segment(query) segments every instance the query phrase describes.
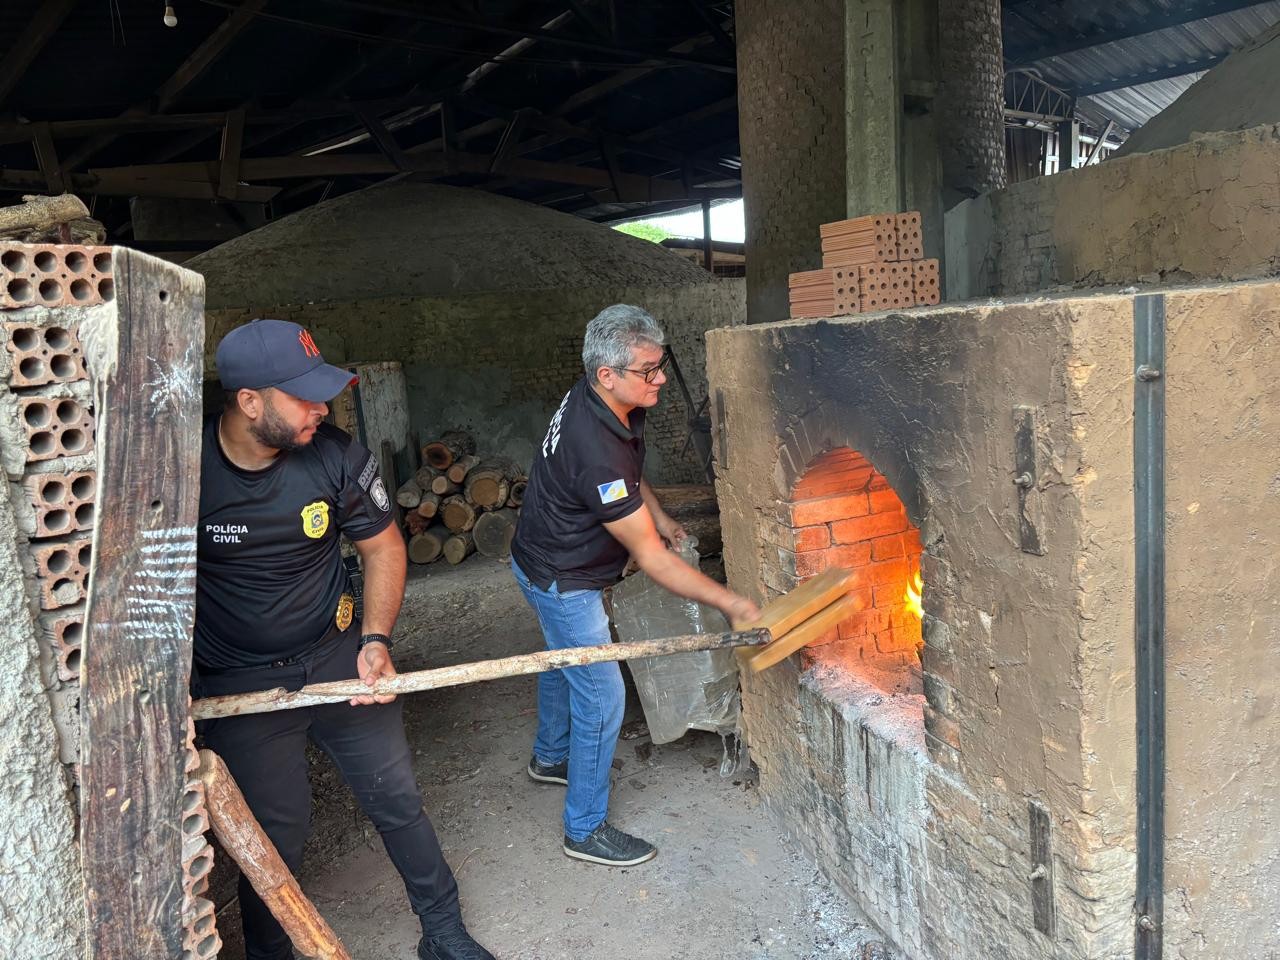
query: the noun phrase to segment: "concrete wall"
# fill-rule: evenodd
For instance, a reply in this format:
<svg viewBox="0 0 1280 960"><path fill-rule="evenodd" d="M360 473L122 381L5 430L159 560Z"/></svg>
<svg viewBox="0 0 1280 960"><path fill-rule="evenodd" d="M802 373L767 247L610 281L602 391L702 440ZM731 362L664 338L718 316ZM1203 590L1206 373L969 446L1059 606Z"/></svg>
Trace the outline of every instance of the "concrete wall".
<svg viewBox="0 0 1280 960"><path fill-rule="evenodd" d="M1132 299L1126 295L933 309L903 315L782 323L711 332L708 357L717 423L718 486L730 583L762 599L780 561L761 526L783 521L791 487L813 459L835 447L858 449L888 478L922 532L925 722L918 746L883 714L884 701L797 659L745 681L744 716L765 797L908 956L917 960L996 956L1015 960L1132 956L1134 886ZM1280 439L1264 386L1278 380L1277 360L1262 361L1263 345L1275 340L1280 284L1170 294L1169 941L1187 956L1246 955L1274 939L1274 916L1259 904L1280 884L1276 748L1280 743L1273 665L1280 643L1280 570L1266 560L1280 515L1269 457ZM1044 554L1019 550L1019 489L1014 485L1014 407L1036 408L1038 484L1027 495L1027 515L1035 520ZM1030 803L1049 813L1052 855L1045 880L1033 880ZM1032 902L1037 883L1049 885L1054 910L1049 934L1038 928ZM1205 479L1222 476L1214 489L1238 491L1211 509ZM1226 465L1260 463L1227 487ZM1200 544L1212 541L1222 557L1207 563Z"/></svg>
<svg viewBox="0 0 1280 960"><path fill-rule="evenodd" d="M1267 284L1192 292L1168 298L1167 420L1168 614L1168 815L1166 821L1166 956L1202 960L1219 957L1280 956L1280 678L1280 489L1275 453L1280 447L1280 285Z"/></svg>
<svg viewBox="0 0 1280 960"><path fill-rule="evenodd" d="M1019 183L955 206L946 216L946 293L949 300L1018 295L1050 288L1249 279L1280 273L1280 126L1270 125L1239 132L1208 135L1170 149L1111 159L1096 165Z"/></svg>
<svg viewBox="0 0 1280 960"><path fill-rule="evenodd" d="M743 187L748 270L746 301L747 315L752 322L775 320L788 314L787 278L790 272L821 267L818 225L846 216L844 40L845 4L842 0L741 0L735 7Z"/></svg>
<svg viewBox="0 0 1280 960"><path fill-rule="evenodd" d="M704 333L707 329L742 322L744 286L741 280L716 280L687 285L597 287L491 293L468 296L394 298L212 310L208 312L206 368L212 376L214 348L225 332L253 317L267 315L303 323L310 328L327 359L334 361L397 360L403 365L409 393L411 427L425 441L451 426L472 429L489 452L502 453L527 465L564 393L582 373L581 346L586 323L602 308L614 302L634 303L652 312L666 330L696 403L706 394ZM705 482L690 454L679 454L685 441L687 410L676 383L670 381L648 423L649 476L657 482Z"/></svg>

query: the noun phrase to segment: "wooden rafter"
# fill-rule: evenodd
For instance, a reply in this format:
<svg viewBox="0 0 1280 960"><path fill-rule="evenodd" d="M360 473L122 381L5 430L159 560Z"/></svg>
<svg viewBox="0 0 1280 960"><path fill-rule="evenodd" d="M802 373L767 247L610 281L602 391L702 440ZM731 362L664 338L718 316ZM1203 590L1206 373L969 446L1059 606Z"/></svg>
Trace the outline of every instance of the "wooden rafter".
<svg viewBox="0 0 1280 960"><path fill-rule="evenodd" d="M64 21L76 0L42 0L25 29L12 42L0 63L0 103L4 102L30 65Z"/></svg>
<svg viewBox="0 0 1280 960"><path fill-rule="evenodd" d="M269 0L245 0L240 6L200 44L161 86L156 94L158 112L162 113L175 103L182 93L226 52L231 43L253 20ZM104 134L85 145L67 160L66 169L73 170L82 166L93 156L115 141L117 134ZM142 111L141 105L125 112L125 116Z"/></svg>

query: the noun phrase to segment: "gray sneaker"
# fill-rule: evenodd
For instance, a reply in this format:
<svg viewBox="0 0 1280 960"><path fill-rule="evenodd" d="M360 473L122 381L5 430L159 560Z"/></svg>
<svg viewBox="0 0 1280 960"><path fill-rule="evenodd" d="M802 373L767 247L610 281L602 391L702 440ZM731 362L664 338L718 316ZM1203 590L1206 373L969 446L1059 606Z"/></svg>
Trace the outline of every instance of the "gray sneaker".
<svg viewBox="0 0 1280 960"><path fill-rule="evenodd" d="M632 866L654 859L658 851L652 844L615 828L606 821L601 823L588 837L581 841L575 841L565 835L563 848L566 855L572 858L612 866Z"/></svg>
<svg viewBox="0 0 1280 960"><path fill-rule="evenodd" d="M567 786L568 766L568 759L555 764L544 764L535 756L530 759L527 770L529 777L538 782L556 784Z"/></svg>

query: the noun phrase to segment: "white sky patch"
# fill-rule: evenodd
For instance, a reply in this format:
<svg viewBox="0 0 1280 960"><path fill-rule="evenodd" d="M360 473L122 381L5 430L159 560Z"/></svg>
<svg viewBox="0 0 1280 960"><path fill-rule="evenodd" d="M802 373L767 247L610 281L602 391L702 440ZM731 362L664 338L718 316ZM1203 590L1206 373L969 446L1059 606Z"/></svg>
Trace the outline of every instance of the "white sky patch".
<svg viewBox="0 0 1280 960"><path fill-rule="evenodd" d="M713 240L733 242L743 242L745 238L745 225L743 201L739 199L711 206L711 231ZM675 236L700 239L703 235L703 222L701 209L696 209L683 213L665 215L632 222L651 224L660 227Z"/></svg>

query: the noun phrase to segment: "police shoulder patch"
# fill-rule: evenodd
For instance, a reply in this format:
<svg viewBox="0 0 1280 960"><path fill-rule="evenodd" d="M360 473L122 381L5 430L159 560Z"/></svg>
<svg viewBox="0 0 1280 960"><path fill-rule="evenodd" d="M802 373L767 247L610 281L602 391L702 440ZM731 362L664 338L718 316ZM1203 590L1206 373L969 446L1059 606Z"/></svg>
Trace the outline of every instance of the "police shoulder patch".
<svg viewBox="0 0 1280 960"><path fill-rule="evenodd" d="M384 513L388 511L390 506L390 500L383 481L381 477L376 477L369 489L370 494L372 498L377 505Z"/></svg>
<svg viewBox="0 0 1280 960"><path fill-rule="evenodd" d="M329 525L329 503L322 501L316 501L302 508L301 514L303 530L307 537L313 539L319 539L327 532Z"/></svg>
<svg viewBox="0 0 1280 960"><path fill-rule="evenodd" d="M625 479L617 479L597 486L600 499L602 504L608 504L625 498L629 495Z"/></svg>

